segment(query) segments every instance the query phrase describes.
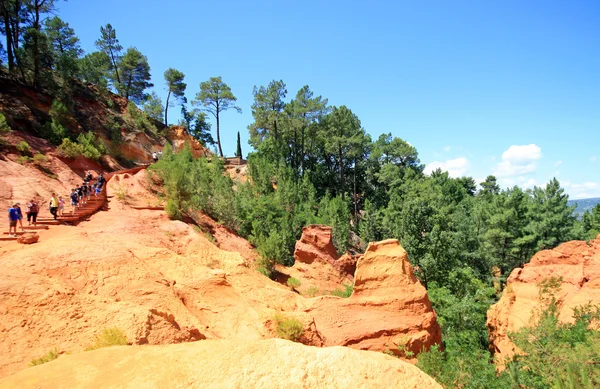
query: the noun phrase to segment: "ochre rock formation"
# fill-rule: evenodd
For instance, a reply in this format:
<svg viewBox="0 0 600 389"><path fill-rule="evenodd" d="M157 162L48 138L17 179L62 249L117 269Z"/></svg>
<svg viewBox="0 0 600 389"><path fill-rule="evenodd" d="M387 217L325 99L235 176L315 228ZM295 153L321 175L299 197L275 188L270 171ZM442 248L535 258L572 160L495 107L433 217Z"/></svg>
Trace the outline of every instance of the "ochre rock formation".
<svg viewBox="0 0 600 389"><path fill-rule="evenodd" d="M283 284L290 277L298 279L302 284L296 288L302 294L311 296L328 293L336 289L343 290L345 285L351 285L353 281L356 259L349 254L339 257L332 241L332 228L324 225L310 225L303 228L301 238L296 244L294 254L295 263L293 267L276 266L276 270L284 276L279 279Z"/></svg>
<svg viewBox="0 0 600 389"><path fill-rule="evenodd" d="M202 157L209 156L213 154L196 139L191 136L186 130L186 129L180 126L171 126L169 129L169 138L173 146L176 151L180 150L184 148L186 144L190 146L193 156L197 158Z"/></svg>
<svg viewBox="0 0 600 389"><path fill-rule="evenodd" d="M0 380L0 388L48 388L88 388L111 387L144 388L229 388L280 389L365 388L441 389L441 386L415 366L384 354L354 350L341 347L319 349L279 339L252 341L208 340L184 344L157 346L121 346L62 356L54 361L24 370L15 375Z"/></svg>
<svg viewBox="0 0 600 389"><path fill-rule="evenodd" d="M428 298L426 290L415 276L406 252L395 239L370 243L364 255L358 260L354 280L354 291L349 298L326 296L311 299L304 310L305 320L311 324L309 330L313 344L328 346L341 345L363 350L390 351L401 356L405 356L404 351L410 351L416 354L432 345L441 343L441 330L437 322L435 313Z"/></svg>
<svg viewBox="0 0 600 389"><path fill-rule="evenodd" d="M34 245L23 246L15 242L0 242L0 376L4 377L26 368L30 361L56 348L61 352L77 354L92 344L103 329L117 327L123 331L130 343L137 345L153 345L190 342L206 339L227 339L238 344L277 336L275 315L298 318L305 326L305 335L301 341L313 345L325 346L344 345L357 349L398 351L396 343L414 352L440 341L440 332L424 289L414 277L405 252L395 240L371 244L357 265L355 294L346 299L333 296L305 297L261 275L253 269L251 256L218 248L201 230L183 222L169 220L164 211L152 209L136 210L127 203L138 198L143 202L154 201L144 189L145 173L141 171L114 175L107 185L109 203L105 209L76 226L61 225L38 231L41 240ZM217 240L234 234L216 229ZM237 251L244 239L237 237L238 243L226 248ZM44 181L31 180L35 190L39 190ZM317 367L324 370L324 361ZM354 362L346 364L350 370ZM129 195L123 195L124 187Z"/></svg>
<svg viewBox="0 0 600 389"><path fill-rule="evenodd" d="M512 271L500 300L488 310L487 326L489 331L490 341L490 348L499 362L515 353L515 346L506 335L510 332L514 332L525 326L530 325L542 307L539 294L539 284L548 279L562 277L560 289L555 296L559 302L559 319L564 322L573 322L573 308L583 305L590 302L596 304L600 303L600 235L595 240L591 240L589 244L583 241L573 241L565 243L552 250L545 250L537 253L532 257L531 261L522 268L517 268Z"/></svg>

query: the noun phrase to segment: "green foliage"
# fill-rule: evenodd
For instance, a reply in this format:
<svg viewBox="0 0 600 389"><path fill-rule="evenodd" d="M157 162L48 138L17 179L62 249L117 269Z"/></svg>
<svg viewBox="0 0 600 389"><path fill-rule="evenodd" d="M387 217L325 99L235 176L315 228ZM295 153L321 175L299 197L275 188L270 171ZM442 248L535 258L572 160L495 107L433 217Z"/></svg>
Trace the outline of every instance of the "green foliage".
<svg viewBox="0 0 600 389"><path fill-rule="evenodd" d="M88 54L78 60L79 77L85 82L99 85L103 90L107 86L109 74L109 70L111 67L111 59L105 52L97 51ZM112 103L112 99L107 100Z"/></svg>
<svg viewBox="0 0 600 389"><path fill-rule="evenodd" d="M26 156L19 156L16 161L18 163L22 165L23 165L31 161L32 159L30 157Z"/></svg>
<svg viewBox="0 0 600 389"><path fill-rule="evenodd" d="M167 84L167 88L168 92L167 99L164 111L164 122L165 126L168 126L168 117L167 115L169 106L173 106L177 101L183 103L186 101L185 96L185 92L187 84L183 82L185 76L182 72L172 68L168 68L164 73L164 79ZM170 101L171 94L172 96L173 94L174 100Z"/></svg>
<svg viewBox="0 0 600 389"><path fill-rule="evenodd" d="M182 214L175 201L171 199L168 199L165 208L165 213L166 211L168 217L172 220L181 220L182 218Z"/></svg>
<svg viewBox="0 0 600 389"><path fill-rule="evenodd" d="M152 135L156 135L158 132L158 130L154 124L150 120L148 115L143 111L138 108L131 100L128 104L126 117L125 118L126 123L131 130L136 131L143 131Z"/></svg>
<svg viewBox="0 0 600 389"><path fill-rule="evenodd" d="M85 350L89 351L101 348L114 346L125 345L129 344L127 339L124 333L118 328L108 328L103 330L103 332L95 338L95 342Z"/></svg>
<svg viewBox="0 0 600 389"><path fill-rule="evenodd" d="M117 85L117 89L123 97L138 104L143 102L147 95L144 93L145 89L152 87L153 85L150 81L151 77L150 72L150 66L145 55L144 55L134 47L129 47L126 52L117 65L121 81Z"/></svg>
<svg viewBox="0 0 600 389"><path fill-rule="evenodd" d="M341 195L330 199L327 195L321 201L319 205L319 216L324 224L326 224L332 227L332 237L333 243L340 255L346 252L349 246L350 224L351 217L348 205L342 198Z"/></svg>
<svg viewBox="0 0 600 389"><path fill-rule="evenodd" d="M297 279L293 277L289 277L286 283L288 287L292 288L290 289L295 289L299 287L301 284L300 280Z"/></svg>
<svg viewBox="0 0 600 389"><path fill-rule="evenodd" d="M556 295L560 289L560 280L552 278L538 285L542 307L529 327L525 327L509 336L521 352L513 357L507 366L510 377L515 386L531 388L596 388L600 386L600 370L597 366L600 361L600 332L594 329L600 322L600 308L589 304L574 309L573 313L574 323L561 323L558 318L560 302Z"/></svg>
<svg viewBox="0 0 600 389"><path fill-rule="evenodd" d="M52 349L48 353L43 356L39 358L35 358L30 361L29 366L34 366L41 365L56 359L60 356L60 351L56 348Z"/></svg>
<svg viewBox="0 0 600 389"><path fill-rule="evenodd" d="M64 138L61 144L57 148L57 152L61 157L73 159L83 155L83 146L66 138Z"/></svg>
<svg viewBox="0 0 600 389"><path fill-rule="evenodd" d="M121 126L119 122L115 116L111 115L107 119L105 123L105 127L107 130L108 136L113 144L118 145L122 143L122 135Z"/></svg>
<svg viewBox="0 0 600 389"><path fill-rule="evenodd" d="M27 155L28 157L31 153L31 149L29 145L26 141L21 141L17 143L16 148L22 155Z"/></svg>
<svg viewBox="0 0 600 389"><path fill-rule="evenodd" d="M182 121L179 123L187 130L190 135L198 140L205 146L215 145L216 144L210 132L211 128L211 125L208 121L206 113L194 108L192 111L188 111L185 104L182 104L181 112L182 116Z"/></svg>
<svg viewBox="0 0 600 389"><path fill-rule="evenodd" d="M236 151L234 155L237 157L242 157L241 141L240 138L240 133L238 130L237 137L237 144Z"/></svg>
<svg viewBox="0 0 600 389"><path fill-rule="evenodd" d="M12 132L12 130L8 123L4 114L0 112L0 136L5 135L11 132Z"/></svg>
<svg viewBox="0 0 600 389"><path fill-rule="evenodd" d="M48 157L38 152L33 157L33 162L40 165L45 163L48 162Z"/></svg>
<svg viewBox="0 0 600 389"><path fill-rule="evenodd" d="M192 104L205 107L203 109L207 112L211 113L216 119L217 129L216 128L217 140L217 144L220 157L223 157L220 136L220 113L230 109L234 109L241 114L241 108L235 105L237 99L233 94L230 87L222 81L222 77L212 77L207 81L200 83L200 90Z"/></svg>
<svg viewBox="0 0 600 389"><path fill-rule="evenodd" d="M318 292L318 288L316 286L313 286L309 287L306 293L308 297L312 297L311 298L316 296Z"/></svg>
<svg viewBox="0 0 600 389"><path fill-rule="evenodd" d="M330 292L331 295L343 298L348 298L352 295L353 289L353 284L345 284L344 286L344 290L340 289L336 289Z"/></svg>
<svg viewBox="0 0 600 389"><path fill-rule="evenodd" d="M157 121L162 121L162 116L164 109L161 98L156 94L153 90L150 95L146 96L146 98L143 104L143 110L147 117L151 118Z"/></svg>
<svg viewBox="0 0 600 389"><path fill-rule="evenodd" d="M57 149L58 154L63 157L73 159L81 156L93 160L99 160L100 158L106 151L103 145L99 143L95 136L91 131L86 134L80 134L77 138L77 142L74 142L67 138L64 138L62 142Z"/></svg>
<svg viewBox="0 0 600 389"><path fill-rule="evenodd" d="M275 318L275 320L277 327L277 334L279 338L290 340L296 342L298 342L302 336L304 331L304 327L302 323L298 320L294 318L286 318L278 314Z"/></svg>

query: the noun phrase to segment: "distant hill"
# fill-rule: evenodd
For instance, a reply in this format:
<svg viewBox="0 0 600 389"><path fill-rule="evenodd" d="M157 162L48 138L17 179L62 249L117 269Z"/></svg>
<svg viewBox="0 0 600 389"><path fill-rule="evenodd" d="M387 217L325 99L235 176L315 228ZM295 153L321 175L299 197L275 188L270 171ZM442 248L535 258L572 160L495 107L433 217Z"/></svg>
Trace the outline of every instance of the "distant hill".
<svg viewBox="0 0 600 389"><path fill-rule="evenodd" d="M568 203L569 206L573 205L577 205L576 209L575 210L575 214L580 215L586 212L586 211L590 211L598 204L600 204L600 198L591 198L587 199L569 200Z"/></svg>

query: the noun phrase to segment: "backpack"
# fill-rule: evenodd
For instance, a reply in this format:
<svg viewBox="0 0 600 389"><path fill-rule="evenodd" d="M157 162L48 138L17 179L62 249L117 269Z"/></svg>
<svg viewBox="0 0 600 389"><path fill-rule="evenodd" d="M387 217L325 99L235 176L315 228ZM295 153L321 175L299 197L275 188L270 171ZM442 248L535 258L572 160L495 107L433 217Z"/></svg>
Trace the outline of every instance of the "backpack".
<svg viewBox="0 0 600 389"><path fill-rule="evenodd" d="M32 203L30 208L29 211L31 213L35 213L39 212L39 207L37 203Z"/></svg>

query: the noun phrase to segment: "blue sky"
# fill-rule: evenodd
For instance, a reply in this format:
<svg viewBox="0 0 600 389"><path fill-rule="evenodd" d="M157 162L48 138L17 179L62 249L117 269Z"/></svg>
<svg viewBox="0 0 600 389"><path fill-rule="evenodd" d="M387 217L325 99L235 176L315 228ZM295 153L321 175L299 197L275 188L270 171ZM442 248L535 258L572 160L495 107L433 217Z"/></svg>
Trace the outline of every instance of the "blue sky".
<svg viewBox="0 0 600 389"><path fill-rule="evenodd" d="M135 46L147 56L152 69L154 90L165 99L163 72L171 66L186 74L188 100L198 92L200 82L221 75L238 99L243 114L230 111L223 114L221 124L224 154L233 155L237 131L241 131L244 153L249 152L247 127L251 122L252 87L281 79L287 84L289 99L304 85L336 106L347 105L361 120L363 127L374 138L387 131L414 144L428 170L440 167L455 176L468 175L479 181L494 173L503 187L543 185L556 176L572 198L600 197L600 1L434 1L337 1L205 1L73 0L59 3L59 15L75 29L86 52L94 51L101 24L112 23L123 47ZM179 108L170 108L170 120L177 119Z"/></svg>

